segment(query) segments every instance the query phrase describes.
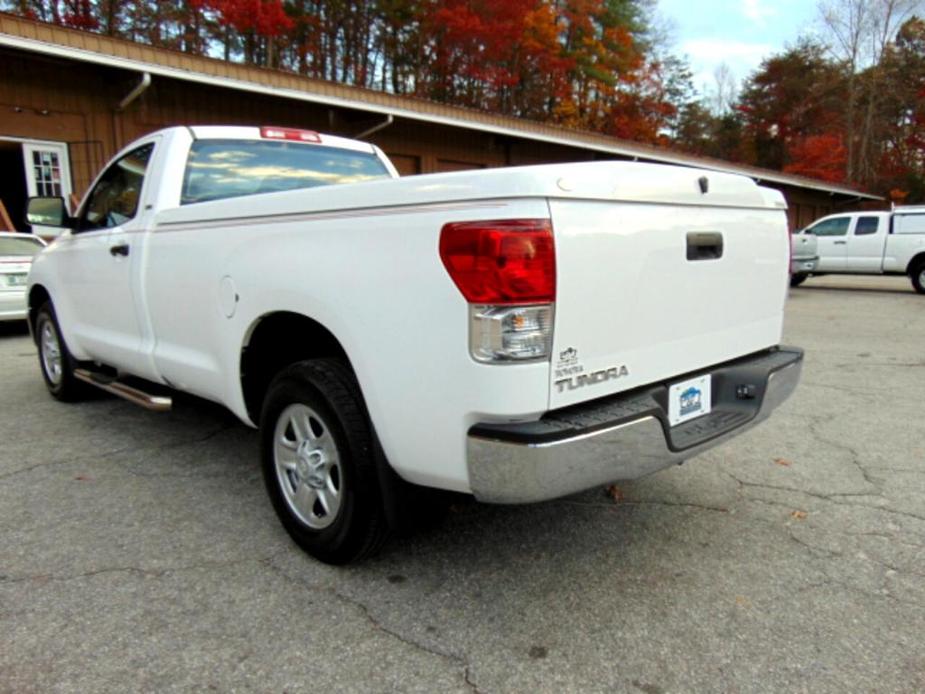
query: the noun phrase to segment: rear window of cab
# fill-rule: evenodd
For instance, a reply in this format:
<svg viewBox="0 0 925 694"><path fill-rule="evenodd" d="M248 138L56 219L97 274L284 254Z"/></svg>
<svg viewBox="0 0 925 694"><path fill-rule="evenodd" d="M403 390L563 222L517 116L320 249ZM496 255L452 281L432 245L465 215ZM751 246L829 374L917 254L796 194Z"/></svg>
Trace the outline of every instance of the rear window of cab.
<svg viewBox="0 0 925 694"><path fill-rule="evenodd" d="M184 176L181 197L181 205L257 194L309 188L390 178L390 174L380 159L373 154L338 148L290 142L259 140L205 139L195 141L191 147Z"/></svg>

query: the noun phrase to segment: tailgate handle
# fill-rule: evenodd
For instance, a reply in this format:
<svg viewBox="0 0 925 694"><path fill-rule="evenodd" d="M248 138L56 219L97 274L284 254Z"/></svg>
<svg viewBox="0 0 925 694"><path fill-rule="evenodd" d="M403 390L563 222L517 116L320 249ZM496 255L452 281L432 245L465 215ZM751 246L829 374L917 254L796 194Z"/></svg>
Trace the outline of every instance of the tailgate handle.
<svg viewBox="0 0 925 694"><path fill-rule="evenodd" d="M714 259L721 258L723 253L723 237L721 233L717 232L689 232L687 235L687 259L691 261Z"/></svg>

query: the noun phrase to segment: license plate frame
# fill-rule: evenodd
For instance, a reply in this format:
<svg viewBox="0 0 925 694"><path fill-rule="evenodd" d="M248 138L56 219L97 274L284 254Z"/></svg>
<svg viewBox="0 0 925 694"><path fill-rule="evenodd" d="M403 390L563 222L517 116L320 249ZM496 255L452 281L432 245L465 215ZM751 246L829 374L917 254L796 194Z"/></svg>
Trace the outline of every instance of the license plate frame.
<svg viewBox="0 0 925 694"><path fill-rule="evenodd" d="M668 402L668 413L669 425L674 427L696 418L709 414L712 408L712 374L706 374L669 385Z"/></svg>

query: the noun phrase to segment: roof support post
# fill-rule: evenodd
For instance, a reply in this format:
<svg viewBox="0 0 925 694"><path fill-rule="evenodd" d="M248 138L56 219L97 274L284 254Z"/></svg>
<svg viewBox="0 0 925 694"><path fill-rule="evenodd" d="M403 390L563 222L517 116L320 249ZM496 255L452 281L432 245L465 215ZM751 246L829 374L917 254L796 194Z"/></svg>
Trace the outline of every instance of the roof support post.
<svg viewBox="0 0 925 694"><path fill-rule="evenodd" d="M384 121L365 130L358 134L353 136L353 139L360 140L368 136L393 124L394 118L392 114L387 114L385 121Z"/></svg>
<svg viewBox="0 0 925 694"><path fill-rule="evenodd" d="M119 103L115 110L119 112L123 111L145 91L147 90L151 83L151 74L148 72L144 72L139 82Z"/></svg>
<svg viewBox="0 0 925 694"><path fill-rule="evenodd" d="M151 82L151 75L149 71L144 71L139 82L113 109L111 114L113 150L113 154L119 151L124 143L123 134L120 121L123 120L118 116L150 86Z"/></svg>

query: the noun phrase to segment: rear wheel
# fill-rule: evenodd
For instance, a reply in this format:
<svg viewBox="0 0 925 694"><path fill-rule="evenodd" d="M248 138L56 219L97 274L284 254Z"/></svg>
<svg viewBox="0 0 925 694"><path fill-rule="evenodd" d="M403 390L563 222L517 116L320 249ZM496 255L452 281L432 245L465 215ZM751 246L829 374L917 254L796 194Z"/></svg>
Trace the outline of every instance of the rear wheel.
<svg viewBox="0 0 925 694"><path fill-rule="evenodd" d="M67 402L78 400L86 395L87 387L74 376L75 361L63 340L52 303L47 301L39 310L36 318L35 331L40 367L48 391L56 399Z"/></svg>
<svg viewBox="0 0 925 694"><path fill-rule="evenodd" d="M296 363L279 374L269 388L261 418L262 467L265 484L277 515L293 540L314 557L331 564L344 564L372 554L380 547L388 532L378 479L372 432L356 379L347 366L337 360L319 359Z"/></svg>
<svg viewBox="0 0 925 694"><path fill-rule="evenodd" d="M917 293L925 294L925 262L921 262L911 269L910 277L913 287Z"/></svg>
<svg viewBox="0 0 925 694"><path fill-rule="evenodd" d="M808 276L805 274L793 274L790 278L790 287L796 287L802 284L806 280Z"/></svg>

